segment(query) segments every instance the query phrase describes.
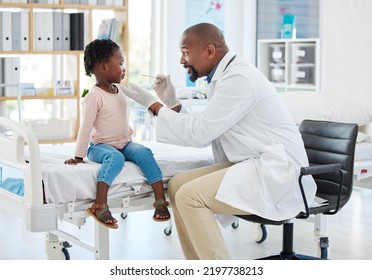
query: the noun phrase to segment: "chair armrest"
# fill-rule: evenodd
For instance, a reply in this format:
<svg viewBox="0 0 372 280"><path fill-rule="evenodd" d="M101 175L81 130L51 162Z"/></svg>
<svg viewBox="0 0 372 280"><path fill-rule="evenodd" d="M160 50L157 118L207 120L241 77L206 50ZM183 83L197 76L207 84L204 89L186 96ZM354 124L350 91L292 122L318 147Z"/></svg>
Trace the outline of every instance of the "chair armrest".
<svg viewBox="0 0 372 280"><path fill-rule="evenodd" d="M334 164L315 165L306 167L302 167L300 170L301 174L306 175L314 175L328 173L337 172L341 170L341 164L337 163L332 163Z"/></svg>
<svg viewBox="0 0 372 280"><path fill-rule="evenodd" d="M306 167L301 167L300 172L299 180L299 185L301 192L305 208L305 212L304 214L297 217L298 218L308 218L310 214L309 211L308 202L307 202L302 182L302 177L308 175L315 175L329 173L334 173L338 172L340 174L339 191L337 199L337 203L336 207L333 211L329 211L322 214L325 214L332 215L337 213L339 209L342 191L343 181L343 173L341 168L341 164L337 163L331 163L333 164L314 165Z"/></svg>

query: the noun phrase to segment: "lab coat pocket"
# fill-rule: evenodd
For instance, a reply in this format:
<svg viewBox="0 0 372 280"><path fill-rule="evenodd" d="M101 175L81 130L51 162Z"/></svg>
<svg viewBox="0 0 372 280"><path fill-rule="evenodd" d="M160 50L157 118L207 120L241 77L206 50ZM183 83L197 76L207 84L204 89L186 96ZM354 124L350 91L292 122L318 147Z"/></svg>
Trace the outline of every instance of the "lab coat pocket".
<svg viewBox="0 0 372 280"><path fill-rule="evenodd" d="M297 177L296 167L289 161L282 144L265 146L265 150L259 157L246 160L236 164L229 168L221 183L221 185L215 198L234 207L245 211L268 219L279 220L286 219L295 215L301 210L303 206L301 202L299 189L297 185Z"/></svg>
<svg viewBox="0 0 372 280"><path fill-rule="evenodd" d="M256 165L260 181L263 189L267 189L271 186L275 186L282 189L291 184L292 184L293 180L296 180L293 167L288 160L282 144L278 144L276 145L266 146L266 152L263 153L260 158Z"/></svg>

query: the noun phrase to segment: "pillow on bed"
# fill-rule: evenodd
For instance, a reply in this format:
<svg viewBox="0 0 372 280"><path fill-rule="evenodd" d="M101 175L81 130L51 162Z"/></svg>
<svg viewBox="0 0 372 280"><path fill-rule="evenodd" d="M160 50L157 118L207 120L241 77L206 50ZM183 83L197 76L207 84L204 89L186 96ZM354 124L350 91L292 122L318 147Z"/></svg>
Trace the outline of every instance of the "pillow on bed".
<svg viewBox="0 0 372 280"><path fill-rule="evenodd" d="M295 120L296 124L300 124L304 119L321 120L325 120L337 122L354 123L358 124L360 126L368 124L372 121L372 106L370 107L360 102L356 101L351 98L346 98L334 96L330 96L323 93L315 92L287 92L283 93L279 93L284 101Z"/></svg>
<svg viewBox="0 0 372 280"><path fill-rule="evenodd" d="M357 143L365 142L369 142L371 139L371 137L367 134L360 131L359 131L357 135Z"/></svg>

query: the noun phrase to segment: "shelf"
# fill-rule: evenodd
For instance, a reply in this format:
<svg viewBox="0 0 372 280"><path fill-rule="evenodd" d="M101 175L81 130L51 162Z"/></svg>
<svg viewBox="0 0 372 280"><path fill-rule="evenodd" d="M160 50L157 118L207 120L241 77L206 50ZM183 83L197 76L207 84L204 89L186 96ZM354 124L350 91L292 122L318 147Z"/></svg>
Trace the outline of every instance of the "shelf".
<svg viewBox="0 0 372 280"><path fill-rule="evenodd" d="M76 142L76 138L69 138L65 139L51 140L38 140L39 144L58 144L69 143L69 142L71 143Z"/></svg>
<svg viewBox="0 0 372 280"><path fill-rule="evenodd" d="M69 142L75 142L80 124L80 99L83 88L87 87L84 75L83 57L85 45L95 39L98 26L103 19L114 18L118 20L118 32L115 40L122 49L124 54L128 57L128 7L125 0L122 5L111 5L113 2L107 2L109 5L63 4L65 0L60 0L58 4L20 3L0 3L0 11L5 12L7 19L3 21L7 24L11 13L11 21L7 30L14 32L12 22L20 17L20 30L7 36L12 39L10 46L8 40L6 50L0 50L0 71L6 64L9 75L0 78L0 84L7 84L6 88L1 88L0 95L0 115L15 119L31 128L37 136L40 143L50 143L55 144ZM20 84L26 84L24 94L34 94L33 88L39 89L38 94L45 88L48 95L17 96L17 92L8 89ZM16 43L22 45L14 47L12 34L26 34ZM54 28L44 31L45 38L41 38L40 31L45 27L53 26L65 29L58 29L58 36ZM73 95L54 95L58 86L64 94L72 91ZM83 41L79 40L78 46L69 43L72 38L83 38ZM61 39L65 42L61 48ZM50 37L54 41L51 45ZM128 69L127 60L126 61L126 69ZM72 16L79 13L78 17ZM65 25L61 23L71 22ZM26 36L27 41L22 39ZM47 21L53 23L48 25Z"/></svg>
<svg viewBox="0 0 372 280"><path fill-rule="evenodd" d="M69 9L90 10L108 10L127 11L127 6L122 6L124 5L119 6L111 5L108 6L104 5L92 5L70 4L49 4L29 3L0 3L0 8L24 8L31 9L29 8L42 9Z"/></svg>
<svg viewBox="0 0 372 280"><path fill-rule="evenodd" d="M21 55L40 54L61 55L81 55L85 52L82 50L63 50L59 51L55 50L51 51L44 51L30 50L28 51L0 51L0 54L3 55Z"/></svg>
<svg viewBox="0 0 372 280"><path fill-rule="evenodd" d="M81 97L74 95L67 95L53 96L39 95L37 96L23 96L22 95L21 100L38 100L43 99L47 100L60 99L76 99ZM16 100L19 98L17 97L5 97L1 96L0 99L0 101Z"/></svg>
<svg viewBox="0 0 372 280"><path fill-rule="evenodd" d="M264 39L258 40L257 50L258 48L257 66L264 75L269 79L279 92L302 90L320 91L320 70L319 39L315 38L306 38L304 39Z"/></svg>

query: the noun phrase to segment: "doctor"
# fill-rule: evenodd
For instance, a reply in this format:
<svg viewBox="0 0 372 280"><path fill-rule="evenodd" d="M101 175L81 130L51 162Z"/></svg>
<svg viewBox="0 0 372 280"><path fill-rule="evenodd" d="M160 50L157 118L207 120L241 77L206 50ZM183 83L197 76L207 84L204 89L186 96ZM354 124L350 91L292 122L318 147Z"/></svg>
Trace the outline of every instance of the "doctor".
<svg viewBox="0 0 372 280"><path fill-rule="evenodd" d="M178 233L183 251L187 259L231 259L216 219L216 214L255 214L268 219L281 220L294 217L304 208L297 180L301 166L308 166L308 161L301 136L290 114L270 82L251 64L231 53L220 30L214 25L207 23L201 23L190 27L184 31L180 39L181 58L180 62L187 71L192 81L206 76L208 102L204 110L196 115L182 112L180 103L176 99L175 90L168 76L159 75L155 82L154 88L165 107L147 92L136 85L132 85L132 90L126 88L126 93L146 107L158 118L156 132L158 141L178 145L199 147L211 143L216 164L176 175L169 182L168 189ZM314 180L307 175L304 184L306 196L311 203L315 195L316 188Z"/></svg>

